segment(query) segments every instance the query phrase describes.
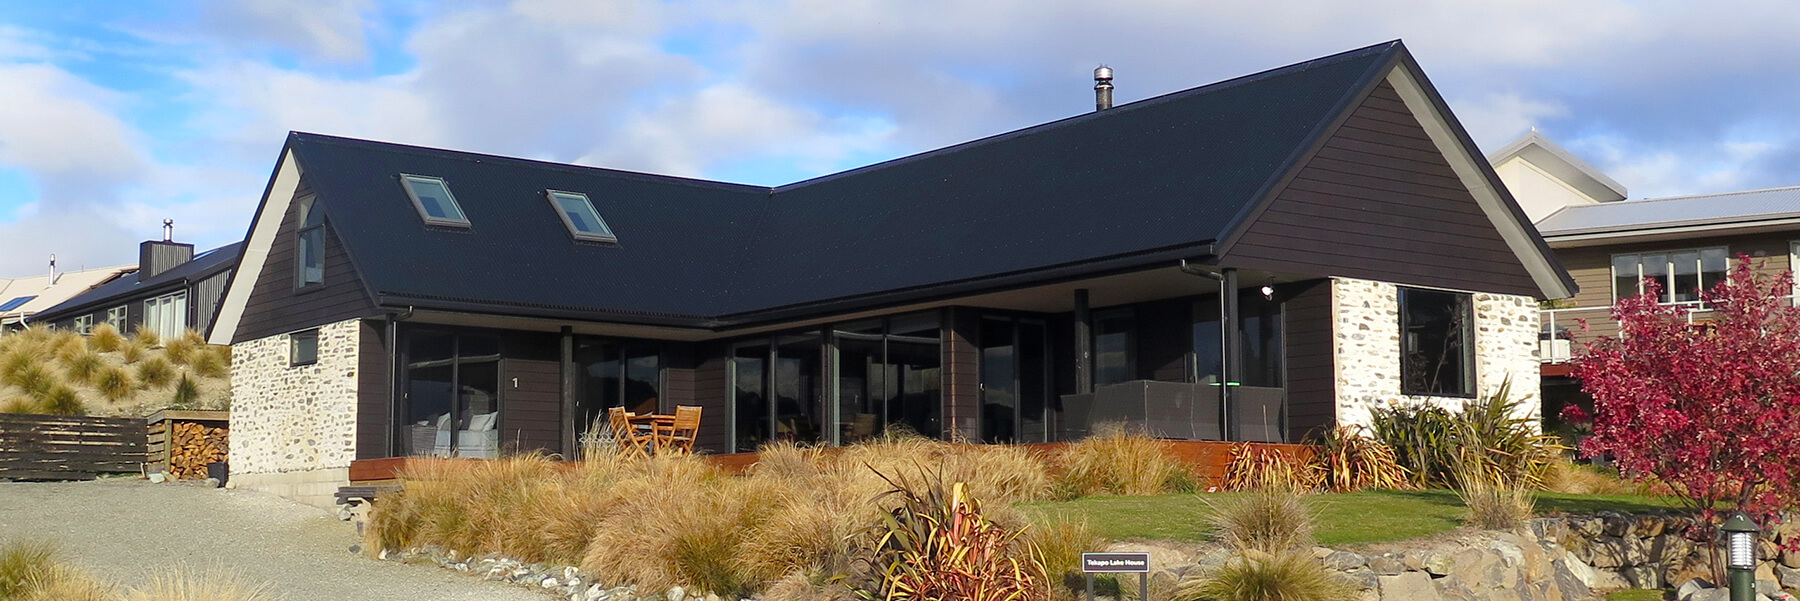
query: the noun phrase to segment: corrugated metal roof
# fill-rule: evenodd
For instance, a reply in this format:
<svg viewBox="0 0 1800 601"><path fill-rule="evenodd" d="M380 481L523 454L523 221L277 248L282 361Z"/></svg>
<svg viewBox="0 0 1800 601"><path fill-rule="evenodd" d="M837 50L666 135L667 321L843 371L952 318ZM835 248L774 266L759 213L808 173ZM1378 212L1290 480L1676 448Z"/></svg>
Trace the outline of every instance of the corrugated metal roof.
<svg viewBox="0 0 1800 601"><path fill-rule="evenodd" d="M1623 232L1694 226L1744 224L1783 219L1800 218L1800 186L1699 195L1644 199L1565 207L1536 224L1541 234L1547 237Z"/></svg>
<svg viewBox="0 0 1800 601"><path fill-rule="evenodd" d="M130 266L111 267L58 273L52 283L48 274L14 279L0 279L0 302L29 295L33 298L11 309L0 311L0 322L10 323L35 314L124 274L135 270Z"/></svg>
<svg viewBox="0 0 1800 601"><path fill-rule="evenodd" d="M51 307L42 310L35 318L41 321L55 321L76 314L93 310L103 305L114 305L150 297L150 293L171 289L184 282L197 281L235 266L242 252L243 242L237 242L200 253L190 260L147 279L140 279L137 271L98 286Z"/></svg>
<svg viewBox="0 0 1800 601"><path fill-rule="evenodd" d="M298 133L288 142L331 225L373 291L384 296L698 316L720 316L1022 272L1078 262L1208 243L1222 237L1284 167L1401 48L1387 43L774 189L699 181ZM467 229L424 227L395 178L401 173L444 177L472 225ZM542 194L547 189L586 193L620 238L617 246L576 243Z"/></svg>

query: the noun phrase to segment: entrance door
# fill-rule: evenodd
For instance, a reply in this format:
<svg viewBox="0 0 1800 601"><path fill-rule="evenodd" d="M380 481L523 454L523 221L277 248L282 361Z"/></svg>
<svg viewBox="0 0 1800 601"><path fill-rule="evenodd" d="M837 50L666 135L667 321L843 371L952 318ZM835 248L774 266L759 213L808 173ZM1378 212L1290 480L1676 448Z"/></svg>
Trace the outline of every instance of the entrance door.
<svg viewBox="0 0 1800 601"><path fill-rule="evenodd" d="M1054 408L1050 395L1051 387L1046 325L1042 320L1024 318L984 317L980 328L981 360L981 434L984 441L992 443L1047 442L1053 429Z"/></svg>

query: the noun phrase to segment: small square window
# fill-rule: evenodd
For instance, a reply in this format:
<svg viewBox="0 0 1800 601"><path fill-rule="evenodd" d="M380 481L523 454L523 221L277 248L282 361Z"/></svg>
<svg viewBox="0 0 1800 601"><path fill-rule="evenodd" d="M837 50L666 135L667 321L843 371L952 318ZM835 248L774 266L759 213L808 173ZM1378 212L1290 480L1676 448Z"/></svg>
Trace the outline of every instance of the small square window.
<svg viewBox="0 0 1800 601"><path fill-rule="evenodd" d="M85 335L92 333L94 326L94 319L92 314L88 314L75 317L73 321L73 328L76 333Z"/></svg>
<svg viewBox="0 0 1800 601"><path fill-rule="evenodd" d="M586 194L550 190L547 194L553 206L574 237L580 240L607 242L617 242L616 237L605 222L597 213Z"/></svg>
<svg viewBox="0 0 1800 601"><path fill-rule="evenodd" d="M313 329L294 333L289 335L290 341L290 366L312 365L318 361L319 342L318 337L319 333L317 329Z"/></svg>
<svg viewBox="0 0 1800 601"><path fill-rule="evenodd" d="M411 175L402 175L401 179L408 194L426 224L435 225L469 227L470 224L442 178Z"/></svg>

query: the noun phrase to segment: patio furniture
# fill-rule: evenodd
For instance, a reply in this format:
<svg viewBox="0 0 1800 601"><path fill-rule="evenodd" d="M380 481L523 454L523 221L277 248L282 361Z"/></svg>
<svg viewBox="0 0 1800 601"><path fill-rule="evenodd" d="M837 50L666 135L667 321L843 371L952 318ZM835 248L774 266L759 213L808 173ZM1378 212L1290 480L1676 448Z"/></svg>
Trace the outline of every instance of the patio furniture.
<svg viewBox="0 0 1800 601"><path fill-rule="evenodd" d="M659 420L655 425L655 447L657 452L673 451L685 453L691 453L696 439L703 408L696 406L678 406L674 415L665 420Z"/></svg>
<svg viewBox="0 0 1800 601"><path fill-rule="evenodd" d="M608 410L609 426L621 453L630 456L647 457L650 451L649 446L651 441L645 433L641 433L637 423L634 423L635 414L625 411L623 407L613 407Z"/></svg>
<svg viewBox="0 0 1800 601"><path fill-rule="evenodd" d="M459 430L457 439L458 457L492 459L498 458L500 443L497 425L499 413L497 411L474 416L470 421L468 429Z"/></svg>

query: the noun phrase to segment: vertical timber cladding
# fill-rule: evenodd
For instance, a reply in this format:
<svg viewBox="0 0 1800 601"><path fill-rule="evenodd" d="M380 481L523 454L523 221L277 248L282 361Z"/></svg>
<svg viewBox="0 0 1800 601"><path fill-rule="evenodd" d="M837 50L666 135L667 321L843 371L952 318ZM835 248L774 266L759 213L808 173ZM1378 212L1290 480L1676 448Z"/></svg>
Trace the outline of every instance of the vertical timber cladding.
<svg viewBox="0 0 1800 601"><path fill-rule="evenodd" d="M1470 291L1536 296L1542 293L1520 260L1391 85L1384 81L1375 89L1295 175L1225 252L1222 265L1284 273L1327 275Z"/></svg>
<svg viewBox="0 0 1800 601"><path fill-rule="evenodd" d="M562 453L561 353L559 333L509 331L504 334L500 389L500 423L502 448L509 451Z"/></svg>
<svg viewBox="0 0 1800 601"><path fill-rule="evenodd" d="M728 453L733 451L730 437L732 392L728 374L730 347L722 342L697 343L694 348L698 357L703 357L693 369L694 404L704 409L696 443L696 448L718 453Z"/></svg>
<svg viewBox="0 0 1800 601"><path fill-rule="evenodd" d="M1334 426L1336 421L1335 378L1331 286L1329 280L1317 280L1284 286L1284 292L1292 295L1285 304L1285 334L1287 395L1287 424L1286 441L1292 443L1303 442L1314 431Z"/></svg>

